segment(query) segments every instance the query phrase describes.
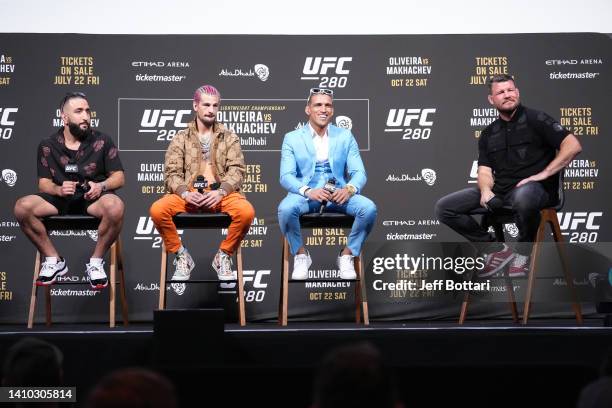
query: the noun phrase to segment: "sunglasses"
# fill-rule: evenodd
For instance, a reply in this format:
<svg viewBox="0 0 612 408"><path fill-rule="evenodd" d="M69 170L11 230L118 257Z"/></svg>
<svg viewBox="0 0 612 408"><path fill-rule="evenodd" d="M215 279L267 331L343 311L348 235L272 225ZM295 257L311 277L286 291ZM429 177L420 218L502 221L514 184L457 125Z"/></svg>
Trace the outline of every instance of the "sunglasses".
<svg viewBox="0 0 612 408"><path fill-rule="evenodd" d="M333 96L333 90L320 88L311 88L310 91L310 95L318 94L322 94L330 96Z"/></svg>
<svg viewBox="0 0 612 408"><path fill-rule="evenodd" d="M87 99L87 97L85 93L79 92L68 92L62 99L60 105L60 111L63 111L63 109L66 103L71 99L76 98L80 98Z"/></svg>

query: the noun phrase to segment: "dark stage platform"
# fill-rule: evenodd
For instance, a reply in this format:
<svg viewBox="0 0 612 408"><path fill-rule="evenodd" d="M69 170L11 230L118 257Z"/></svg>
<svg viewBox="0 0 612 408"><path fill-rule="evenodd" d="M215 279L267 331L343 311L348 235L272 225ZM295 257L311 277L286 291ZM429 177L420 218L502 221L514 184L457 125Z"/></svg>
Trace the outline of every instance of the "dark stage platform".
<svg viewBox="0 0 612 408"><path fill-rule="evenodd" d="M36 336L56 344L65 354L64 370L67 385L77 386L78 398L81 402L96 381L111 370L123 367L140 366L155 368L170 377L178 389L182 407L199 406L220 406L212 401L222 401L224 407L253 406L306 407L311 403L313 371L324 355L335 347L365 340L377 346L396 376L406 407L437 406L450 399L458 406L508 406L519 404L573 407L581 388L596 377L612 342L612 327L603 327L601 319L587 319L582 326L576 328L574 320L534 320L527 326L515 325L508 321L470 322L462 326L449 322L373 323L367 327L349 323L291 323L285 328L272 323L249 324L245 327L229 324L198 328L187 325L162 329L166 333L154 334L152 324L137 324L111 329L101 324L75 325L57 324L49 328L39 325L30 331L23 326L0 326L0 356L12 343L25 336ZM194 406L193 398L202 402Z"/></svg>

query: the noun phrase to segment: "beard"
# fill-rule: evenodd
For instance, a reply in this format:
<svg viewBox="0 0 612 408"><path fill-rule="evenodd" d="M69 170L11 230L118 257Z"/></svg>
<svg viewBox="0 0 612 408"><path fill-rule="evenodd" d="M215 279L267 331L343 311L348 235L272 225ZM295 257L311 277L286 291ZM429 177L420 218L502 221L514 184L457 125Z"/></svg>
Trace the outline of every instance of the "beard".
<svg viewBox="0 0 612 408"><path fill-rule="evenodd" d="M88 124L87 128L83 129L78 125L75 123L70 122L68 125L70 133L78 140L81 142L85 140L91 133L91 129L89 125Z"/></svg>

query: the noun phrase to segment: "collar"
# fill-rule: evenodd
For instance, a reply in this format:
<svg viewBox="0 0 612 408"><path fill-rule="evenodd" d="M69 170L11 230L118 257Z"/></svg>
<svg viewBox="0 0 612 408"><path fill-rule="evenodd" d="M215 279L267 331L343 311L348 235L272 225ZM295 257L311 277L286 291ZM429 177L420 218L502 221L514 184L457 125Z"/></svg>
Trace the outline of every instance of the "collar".
<svg viewBox="0 0 612 408"><path fill-rule="evenodd" d="M226 130L225 126L220 123L216 122L214 123L212 132L213 134L213 138L215 138L224 133ZM198 133L198 131L196 119L194 119L189 123L188 127L189 131L189 134L195 136L197 139L199 131Z"/></svg>
<svg viewBox="0 0 612 408"><path fill-rule="evenodd" d="M311 122L308 122L308 126L310 133L310 134L313 139L317 136L319 136L314 129L310 123ZM328 125L325 130L325 132L323 136L322 135L322 139L329 136L329 125Z"/></svg>

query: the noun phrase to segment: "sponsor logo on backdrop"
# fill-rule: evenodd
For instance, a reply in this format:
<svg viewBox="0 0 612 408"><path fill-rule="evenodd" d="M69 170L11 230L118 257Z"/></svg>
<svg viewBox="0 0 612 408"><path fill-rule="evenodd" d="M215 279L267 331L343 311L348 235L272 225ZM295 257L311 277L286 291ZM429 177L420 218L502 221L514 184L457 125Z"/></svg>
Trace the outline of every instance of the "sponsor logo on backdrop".
<svg viewBox="0 0 612 408"><path fill-rule="evenodd" d="M258 303L264 301L268 284L268 280L271 275L271 270L243 270L244 288L245 294L244 294L246 302L253 302ZM237 293L236 282L219 282L220 289L217 293L233 294Z"/></svg>
<svg viewBox="0 0 612 408"><path fill-rule="evenodd" d="M563 171L564 171L564 190L593 190L598 187L599 166L597 160L579 159L581 160L575 159L570 162Z"/></svg>
<svg viewBox="0 0 612 408"><path fill-rule="evenodd" d="M431 135L431 130L434 123L433 116L436 112L436 108L393 108L389 110L386 122L386 127L384 132L389 133L402 133L402 140L428 140Z"/></svg>
<svg viewBox="0 0 612 408"><path fill-rule="evenodd" d="M558 212L557 215L562 233L564 235L569 236L568 241L571 243L593 243L598 241L598 234L600 227L601 218L604 213L595 211L596 212Z"/></svg>
<svg viewBox="0 0 612 408"><path fill-rule="evenodd" d="M474 58L474 68L473 75L470 76L468 84L476 86L486 85L489 78L495 75L509 74L509 58L506 56L478 56Z"/></svg>
<svg viewBox="0 0 612 408"><path fill-rule="evenodd" d="M435 170L427 168L423 168L419 173L412 175L408 173L399 174L389 174L385 180L387 182L423 182L429 186L433 186L437 179L437 174Z"/></svg>
<svg viewBox="0 0 612 408"><path fill-rule="evenodd" d="M562 57L560 58L546 59L543 64L554 71L549 72L548 78L552 80L593 79L598 78L601 72L585 71L585 69L594 69L603 64L603 59L595 57L580 57L570 58Z"/></svg>
<svg viewBox="0 0 612 408"><path fill-rule="evenodd" d="M0 228L19 228L19 223L15 221L0 221ZM12 242L16 239L16 235L15 235L8 233L10 234L0 234L0 243L3 242Z"/></svg>
<svg viewBox="0 0 612 408"><path fill-rule="evenodd" d="M478 171L478 162L479 161L475 160L472 162L472 166L470 172L468 183L472 184L473 183L477 183Z"/></svg>
<svg viewBox="0 0 612 408"><path fill-rule="evenodd" d="M13 299L13 292L10 288L8 284L8 272L4 271L0 271L0 302L5 302L12 301Z"/></svg>
<svg viewBox="0 0 612 408"><path fill-rule="evenodd" d="M162 239L153 222L151 217L141 216L138 220L134 237L132 239L137 240L151 241L151 248L161 248ZM181 235L183 234L183 230L177 230L178 234Z"/></svg>
<svg viewBox="0 0 612 408"><path fill-rule="evenodd" d="M53 84L60 86L99 86L102 80L95 70L95 62L93 56L59 56L59 64L57 73L54 77Z"/></svg>
<svg viewBox="0 0 612 408"><path fill-rule="evenodd" d="M391 87L424 87L428 85L428 80L432 70L430 58L421 56L396 56L394 57L388 57L386 69L386 76L391 77L390 82Z"/></svg>
<svg viewBox="0 0 612 408"><path fill-rule="evenodd" d="M181 82L188 77L180 72L177 74L171 71L178 71L190 68L190 63L187 61L158 61L148 60L146 61L131 61L131 67L134 68L151 70L147 72L140 72L135 74L135 78L136 82ZM161 71L159 72L153 72L155 71Z"/></svg>
<svg viewBox="0 0 612 408"><path fill-rule="evenodd" d="M503 225L503 231L504 231L509 234L512 238L514 238L518 237L519 232L518 228L515 223L508 223ZM494 233L495 231L493 227L494 226L489 226L488 231L490 233Z"/></svg>
<svg viewBox="0 0 612 408"><path fill-rule="evenodd" d="M348 80L348 76L350 72L349 66L353 59L352 57L306 57L302 72L301 80L308 81L312 81L313 87L328 88L342 88L346 87Z"/></svg>
<svg viewBox="0 0 612 408"><path fill-rule="evenodd" d="M54 115L55 115L52 119L52 126L56 128L58 127L62 127L64 126L64 122L61 118L61 111L58 109L56 109ZM93 128L98 128L100 124L100 120L97 116L97 112L95 111L91 111L91 115L90 126Z"/></svg>
<svg viewBox="0 0 612 408"><path fill-rule="evenodd" d="M589 106L582 107L560 107L560 125L565 127L576 136L595 136L599 134L599 129L598 122L593 117L593 109Z"/></svg>
<svg viewBox="0 0 612 408"><path fill-rule="evenodd" d="M1 173L2 179L9 187L14 187L17 181L17 174L14 170L10 169L3 169Z"/></svg>
<svg viewBox="0 0 612 408"><path fill-rule="evenodd" d="M433 240L437 235L438 233L424 232L424 228L430 227L437 228L441 223L436 219L426 219L388 219L382 221L382 225L387 228L401 228L401 232L394 232L386 233L386 240L390 241L399 240ZM418 228L418 231L410 231L414 228Z"/></svg>
<svg viewBox="0 0 612 408"><path fill-rule="evenodd" d="M496 108L488 107L483 108L473 108L471 113L470 122L470 126L474 131L474 137L479 138L482 131L490 124L495 121L498 117L498 112Z"/></svg>
<svg viewBox="0 0 612 408"><path fill-rule="evenodd" d="M225 77L241 77L256 78L263 82L267 81L270 75L270 71L268 67L264 64L256 64L251 68L246 69L240 68L224 68L219 72L218 76Z"/></svg>
<svg viewBox="0 0 612 408"><path fill-rule="evenodd" d="M97 230L54 230L49 232L50 236L73 237L89 237L92 241L97 242L98 236Z"/></svg>
<svg viewBox="0 0 612 408"><path fill-rule="evenodd" d="M0 87L10 85L10 82L12 75L15 71L15 65L12 56L7 55L3 53L0 53Z"/></svg>
<svg viewBox="0 0 612 408"><path fill-rule="evenodd" d="M179 131L186 128L193 117L192 99L157 99L119 98L118 105L119 126L118 131L118 146L121 151L156 151L165 152L169 143ZM225 99L219 110L217 119L240 137L242 151L280 151L284 134L297 119L304 117L304 101L293 99L269 99L253 100ZM361 150L369 150L369 101L365 99L336 99L337 111L336 122L339 126L358 130L354 135Z"/></svg>
<svg viewBox="0 0 612 408"><path fill-rule="evenodd" d="M15 117L18 112L18 108L10 107L0 107L0 140L7 140L11 139L13 132L13 128L15 125Z"/></svg>

